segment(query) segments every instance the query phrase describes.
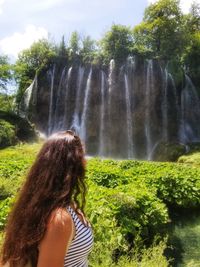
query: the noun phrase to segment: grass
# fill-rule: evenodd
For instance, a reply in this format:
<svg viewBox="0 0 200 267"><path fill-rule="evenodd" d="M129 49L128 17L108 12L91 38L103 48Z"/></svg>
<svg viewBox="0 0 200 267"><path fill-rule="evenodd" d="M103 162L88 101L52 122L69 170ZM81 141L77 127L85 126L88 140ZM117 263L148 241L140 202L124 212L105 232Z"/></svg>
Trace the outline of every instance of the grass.
<svg viewBox="0 0 200 267"><path fill-rule="evenodd" d="M196 167L200 167L200 152L198 151L194 152L193 152L187 155L184 155L179 158L178 161L180 163L188 164Z"/></svg>
<svg viewBox="0 0 200 267"><path fill-rule="evenodd" d="M164 251L166 247L166 241L162 241L157 244L153 244L150 248L147 249L145 248L139 251L135 248L130 257L126 255L120 257L117 263L113 263L112 258L111 252L107 250L105 246L100 248L98 246L97 251L93 250L91 257L90 255L89 267L169 267L170 265L170 260L167 260L163 254L163 250Z"/></svg>

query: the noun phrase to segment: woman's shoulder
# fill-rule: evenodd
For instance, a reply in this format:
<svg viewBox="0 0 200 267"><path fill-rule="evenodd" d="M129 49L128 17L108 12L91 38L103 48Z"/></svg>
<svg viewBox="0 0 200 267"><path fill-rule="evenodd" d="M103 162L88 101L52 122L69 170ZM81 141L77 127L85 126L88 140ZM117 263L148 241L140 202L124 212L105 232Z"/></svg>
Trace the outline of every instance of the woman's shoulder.
<svg viewBox="0 0 200 267"><path fill-rule="evenodd" d="M69 228L73 223L72 217L71 216L67 210L68 209L62 208L58 208L53 211L52 212L49 219L48 226L46 227L51 228L65 228L65 227Z"/></svg>

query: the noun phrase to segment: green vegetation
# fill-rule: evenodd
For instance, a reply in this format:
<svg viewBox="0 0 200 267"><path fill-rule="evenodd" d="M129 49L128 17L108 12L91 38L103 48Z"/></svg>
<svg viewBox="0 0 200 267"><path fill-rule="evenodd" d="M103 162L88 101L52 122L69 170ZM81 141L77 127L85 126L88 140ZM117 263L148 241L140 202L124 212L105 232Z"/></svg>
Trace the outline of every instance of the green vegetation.
<svg viewBox="0 0 200 267"><path fill-rule="evenodd" d="M36 144L32 145L19 145L5 149L0 150L0 199L2 200L12 196L16 194L20 187L28 168L33 161L38 150L40 146L40 144Z"/></svg>
<svg viewBox="0 0 200 267"><path fill-rule="evenodd" d="M20 141L25 142L35 141L37 140L37 136L34 128L26 119L22 118L14 113L13 112L0 110L0 147L4 147L15 144L15 143Z"/></svg>
<svg viewBox="0 0 200 267"><path fill-rule="evenodd" d="M126 59L131 53L131 49L133 42L133 38L132 33L130 28L122 25L112 25L111 30L107 32L101 41L100 45L101 43L102 54L106 64L112 59L116 60L119 63L123 63Z"/></svg>
<svg viewBox="0 0 200 267"><path fill-rule="evenodd" d="M111 252L107 249L106 250L107 243L104 244L104 247L98 248L95 243L95 247L93 249L92 253L90 256L89 266L92 267L139 267L137 266L144 267L165 267L169 266L169 261L164 257L163 253L164 249L165 251L166 245L165 241L160 241L157 245L155 244L150 247L151 248L145 249L141 249L138 251L137 249L132 252L131 256L121 256L118 262L117 263L112 261L112 256Z"/></svg>
<svg viewBox="0 0 200 267"><path fill-rule="evenodd" d="M170 204L174 207L182 207L186 208L197 207L200 203L200 169L191 166L189 169L187 165L172 163L145 162L141 161L130 161L126 160L122 161L105 160L95 159L88 162L89 169L88 171L91 178L96 184L108 187L116 187L125 184L145 184L151 191L154 190L158 197L163 200L166 204Z"/></svg>
<svg viewBox="0 0 200 267"><path fill-rule="evenodd" d="M0 148L5 147L10 145L14 145L16 141L15 136L15 130L13 125L8 122L4 120L0 119Z"/></svg>
<svg viewBox="0 0 200 267"><path fill-rule="evenodd" d="M7 84L11 78L11 67L9 63L8 57L4 55L0 55L0 94L6 93L7 91Z"/></svg>
<svg viewBox="0 0 200 267"><path fill-rule="evenodd" d="M200 165L200 143L192 143L194 144L190 144L190 151L186 154L180 157L179 157L178 161L179 163L183 163L194 166L199 167Z"/></svg>
<svg viewBox="0 0 200 267"><path fill-rule="evenodd" d="M196 167L190 167L186 164L164 163L136 161L126 160L122 161L112 160L103 160L96 158L88 160L86 176L88 185L87 205L86 211L93 227L95 238L95 244L90 259L90 267L103 266L139 266L159 266L170 266L163 254L166 245L166 239L167 227L170 222L168 210L174 208L198 208L200 203L200 170ZM0 150L0 229L4 228L8 212L14 201L16 194L20 188L28 169L32 163L41 144L35 144L33 145L19 145L5 149Z"/></svg>
<svg viewBox="0 0 200 267"><path fill-rule="evenodd" d="M33 44L30 49L25 50L19 54L17 62L16 61L14 72L15 70L15 78L18 83L19 87L18 89L16 101L20 102L22 96L26 88L30 85L36 74L36 73L44 70L49 68L52 64L55 53L53 45L48 41L44 39L43 39Z"/></svg>

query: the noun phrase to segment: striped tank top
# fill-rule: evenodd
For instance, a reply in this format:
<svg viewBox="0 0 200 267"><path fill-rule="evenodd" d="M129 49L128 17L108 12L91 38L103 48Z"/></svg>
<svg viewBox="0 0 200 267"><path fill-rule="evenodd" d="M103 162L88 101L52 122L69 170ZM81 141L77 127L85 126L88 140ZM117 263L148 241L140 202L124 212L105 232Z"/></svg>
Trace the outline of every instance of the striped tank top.
<svg viewBox="0 0 200 267"><path fill-rule="evenodd" d="M75 211L69 206L68 205L67 209L69 213L70 213L74 223L75 227L75 235L70 244L66 255L64 261L64 267L87 267L88 265L87 261L88 255L91 250L93 243L93 236L91 227L85 225L79 218Z"/></svg>

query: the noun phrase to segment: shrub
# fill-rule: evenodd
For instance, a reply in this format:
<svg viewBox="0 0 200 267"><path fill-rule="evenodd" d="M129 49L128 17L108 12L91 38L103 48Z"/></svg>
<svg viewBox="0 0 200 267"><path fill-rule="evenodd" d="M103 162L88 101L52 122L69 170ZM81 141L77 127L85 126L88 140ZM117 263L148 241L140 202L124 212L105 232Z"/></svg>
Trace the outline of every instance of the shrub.
<svg viewBox="0 0 200 267"><path fill-rule="evenodd" d="M14 198L13 197L9 197L2 201L0 201L0 231L4 229L7 219L9 213L12 206L14 202Z"/></svg>
<svg viewBox="0 0 200 267"><path fill-rule="evenodd" d="M41 145L39 144L35 144L31 146L29 145L19 145L1 150L0 151L0 200L7 198L9 196L15 195L18 190L20 187L30 165L33 161L38 150Z"/></svg>
<svg viewBox="0 0 200 267"><path fill-rule="evenodd" d="M156 197L153 193L149 192L147 188L133 185L129 186L121 186L114 189L109 189L90 183L90 189L88 195L87 213L94 228L95 243L98 247L103 241L114 253L120 254L129 251L131 247L135 246L137 242L149 245L153 242L154 235L160 233L162 234L161 228L164 232L164 227L168 221L168 214L166 206L158 199Z"/></svg>
<svg viewBox="0 0 200 267"><path fill-rule="evenodd" d="M153 244L150 248L145 248L141 250L140 248L135 248L130 255L124 255L120 257L117 263L113 262L112 259L112 255L111 253L104 244L103 243L101 247L98 247L98 249L94 248L93 249L89 259L89 267L159 267L168 267L170 262L170 261L166 259L163 253L166 248L166 241L161 241L157 244Z"/></svg>
<svg viewBox="0 0 200 267"><path fill-rule="evenodd" d="M15 132L15 127L11 124L8 122L4 120L0 119L0 148L6 147L7 146L12 145L16 143Z"/></svg>
<svg viewBox="0 0 200 267"><path fill-rule="evenodd" d="M7 112L0 110L0 120L3 120L12 125L14 125L13 126L15 130L15 135L18 141L19 140L25 142L35 141L37 140L37 136L34 128L26 119L22 118L16 114L12 112Z"/></svg>
<svg viewBox="0 0 200 267"><path fill-rule="evenodd" d="M130 184L130 186L135 185L145 184L150 191L155 193L159 199L173 207L192 208L199 207L200 203L200 168L191 166L189 169L188 166L183 164L150 162L136 161L127 160L119 161L92 159L88 165L88 178L98 184L110 188L114 188L120 185Z"/></svg>

